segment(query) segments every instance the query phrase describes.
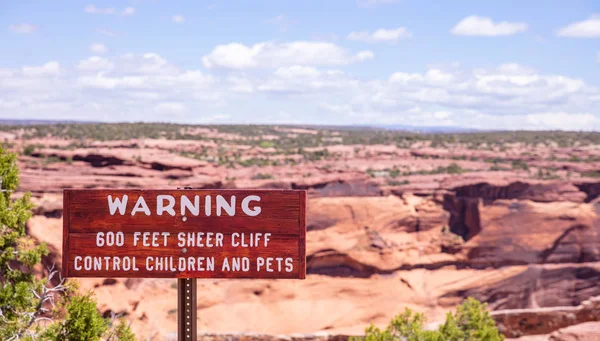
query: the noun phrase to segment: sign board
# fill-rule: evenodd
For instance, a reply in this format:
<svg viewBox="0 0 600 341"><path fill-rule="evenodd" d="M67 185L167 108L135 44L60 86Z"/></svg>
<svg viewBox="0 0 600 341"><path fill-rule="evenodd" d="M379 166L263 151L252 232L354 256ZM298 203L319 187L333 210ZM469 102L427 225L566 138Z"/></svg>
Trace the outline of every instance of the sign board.
<svg viewBox="0 0 600 341"><path fill-rule="evenodd" d="M91 190L64 190L63 241L63 276L68 277L215 278L305 278L306 190L123 190L95 189Z"/></svg>

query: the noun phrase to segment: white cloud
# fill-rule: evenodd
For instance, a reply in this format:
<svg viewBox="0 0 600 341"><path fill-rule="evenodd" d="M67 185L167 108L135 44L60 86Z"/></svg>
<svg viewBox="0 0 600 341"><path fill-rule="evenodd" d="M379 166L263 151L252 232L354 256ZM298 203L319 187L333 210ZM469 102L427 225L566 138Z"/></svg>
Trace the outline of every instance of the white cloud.
<svg viewBox="0 0 600 341"><path fill-rule="evenodd" d="M108 60L98 56L93 56L85 60L80 61L77 65L77 69L87 71L105 71L112 70L115 64Z"/></svg>
<svg viewBox="0 0 600 341"><path fill-rule="evenodd" d="M108 52L108 48L103 44L99 43L94 43L89 46L89 51L96 54L103 54L107 52Z"/></svg>
<svg viewBox="0 0 600 341"><path fill-rule="evenodd" d="M514 64L505 64L493 69L479 69L471 70L431 68L422 73L397 72L392 74L387 81L371 81L357 86L348 79L340 78L336 80L352 95L331 96L331 91L325 91L331 99L323 99L327 105L321 108L335 108L335 113L340 115L345 114L363 122L398 123L421 125L437 125L441 119L448 125L487 129L600 129L597 119L590 119L597 116L597 109L600 104L600 89L587 84L582 80L559 75L544 75L530 68ZM568 124L560 125L562 119L572 120ZM310 88L308 82L304 82L304 89ZM547 123L541 124L546 117Z"/></svg>
<svg viewBox="0 0 600 341"><path fill-rule="evenodd" d="M381 5L387 5L397 3L401 0L357 0L357 5L361 7L373 7Z"/></svg>
<svg viewBox="0 0 600 341"><path fill-rule="evenodd" d="M208 76L197 70L190 70L182 71L172 65L165 59L159 55L154 53L147 53L142 55L128 54L124 55L112 61L107 60L99 57L92 57L79 63L78 65L87 66L91 64L95 67L103 66L107 70L111 72L99 72L92 76L88 76L84 75L78 78L78 84L83 88L112 89L123 89L138 90L159 89L173 87L171 90L178 91L177 87L187 87L187 91L205 87L213 81L212 77Z"/></svg>
<svg viewBox="0 0 600 341"><path fill-rule="evenodd" d="M186 110L186 106L182 103L176 102L159 102L155 107L156 110L160 112L169 113L174 113L179 114L185 111Z"/></svg>
<svg viewBox="0 0 600 341"><path fill-rule="evenodd" d="M399 27L394 29L385 29L381 28L371 33L366 31L355 32L351 32L347 37L347 39L351 40L367 42L396 42L401 39L408 38L412 37L412 33L403 27Z"/></svg>
<svg viewBox="0 0 600 341"><path fill-rule="evenodd" d="M437 111L433 113L434 118L442 120L444 119L448 119L451 115L452 117L452 113L447 111Z"/></svg>
<svg viewBox="0 0 600 341"><path fill-rule="evenodd" d="M185 20L185 18L181 15L175 15L173 16L172 17L172 21L179 24L179 23L183 23Z"/></svg>
<svg viewBox="0 0 600 341"><path fill-rule="evenodd" d="M125 16L130 16L134 14L135 14L135 8L133 7L127 7L122 11L122 15Z"/></svg>
<svg viewBox="0 0 600 341"><path fill-rule="evenodd" d="M44 64L40 66L24 66L22 69L22 75L29 77L40 77L55 76L59 75L60 71L60 67L59 63L55 61L51 61Z"/></svg>
<svg viewBox="0 0 600 341"><path fill-rule="evenodd" d="M430 68L425 74L411 73L397 72L392 74L389 78L389 83L404 84L425 84L434 85L447 84L454 80L456 76L452 74L442 70L435 68Z"/></svg>
<svg viewBox="0 0 600 341"><path fill-rule="evenodd" d="M557 36L568 37L580 37L587 38L600 37L600 15L595 15L590 18L586 20L569 24L568 26L561 28L557 31Z"/></svg>
<svg viewBox="0 0 600 341"><path fill-rule="evenodd" d="M590 113L576 113L554 112L550 112L546 113L541 113L529 114L525 116L525 120L531 129L542 130L556 129L567 130L600 130L600 118Z"/></svg>
<svg viewBox="0 0 600 341"><path fill-rule="evenodd" d="M278 24L284 22L286 19L285 15L281 14L266 20L267 24L268 23Z"/></svg>
<svg viewBox="0 0 600 341"><path fill-rule="evenodd" d="M522 115L508 115L500 116L481 113L474 113L470 116L473 121L471 128L482 129L507 130L519 130L523 129L530 130L555 130L578 131L596 131L600 130L600 118L596 115L590 113L566 112L538 112L536 113L530 113Z"/></svg>
<svg viewBox="0 0 600 341"><path fill-rule="evenodd" d="M113 7L109 7L101 8L93 4L90 4L85 7L84 8L84 12L89 14L110 15L117 15L119 14L123 16L130 16L134 15L136 11L134 7L127 7L120 11Z"/></svg>
<svg viewBox="0 0 600 341"><path fill-rule="evenodd" d="M107 76L103 73L99 73L94 76L83 76L78 79L78 84L83 88L110 89L115 89L119 88L133 90L141 90L150 88L150 84L144 81L148 78L137 76L123 76L119 77Z"/></svg>
<svg viewBox="0 0 600 341"><path fill-rule="evenodd" d="M276 24L281 24L285 22L286 20L286 16L283 14L281 14L266 20L267 23Z"/></svg>
<svg viewBox="0 0 600 341"><path fill-rule="evenodd" d="M332 43L323 42L297 41L288 43L279 43L265 42L248 46L238 43L232 43L215 47L211 53L203 57L203 64L208 68L248 69L255 68L273 68L282 66L299 64L308 65L343 65L373 59L375 55L370 51L362 51L355 54Z"/></svg>
<svg viewBox="0 0 600 341"><path fill-rule="evenodd" d="M275 70L271 76L261 82L258 87L260 91L268 93L304 94L308 94L315 91L323 91L330 94L344 89L350 91L353 86L357 84L346 77L342 71L338 70L319 70L315 67L311 67L298 65L282 67Z"/></svg>
<svg viewBox="0 0 600 341"><path fill-rule="evenodd" d="M251 80L247 76L243 75L231 75L227 77L227 81L231 84L230 87L231 91L238 93L254 93L254 86Z"/></svg>
<svg viewBox="0 0 600 341"><path fill-rule="evenodd" d="M98 29L97 32L102 35L110 37L114 37L117 36L117 32L116 34L114 31L106 29Z"/></svg>
<svg viewBox="0 0 600 341"><path fill-rule="evenodd" d="M115 14L116 12L115 8L99 8L92 4L89 5L88 5L84 8L84 12L91 14Z"/></svg>
<svg viewBox="0 0 600 341"><path fill-rule="evenodd" d="M474 36L508 36L527 31L528 26L526 23L516 22L508 22L504 21L495 23L491 18L476 16L469 16L460 21L450 32L455 35Z"/></svg>
<svg viewBox="0 0 600 341"><path fill-rule="evenodd" d="M262 67L250 70L204 71L175 65L156 52L108 57L92 56L70 66L60 65L56 61L19 68L0 68L0 117L47 117L50 110L54 118L93 120L103 119L117 121L124 120L194 122L218 121L260 123L293 121L304 124L386 124L439 125L486 129L553 129L600 130L600 89L580 79L557 74L547 74L519 64L509 63L490 68L465 69L455 65L437 64L416 72L408 72L400 67L385 79L371 79L353 76L350 71L315 64L312 57L313 64L300 63L288 64L289 59L266 59L277 66L263 68L264 59L257 58L257 64Z"/></svg>
<svg viewBox="0 0 600 341"><path fill-rule="evenodd" d="M12 32L24 34L28 34L37 31L38 27L34 25L26 23L20 23L22 24L18 24L10 25L9 28Z"/></svg>
<svg viewBox="0 0 600 341"><path fill-rule="evenodd" d="M296 78L315 77L320 75L322 73L314 67L303 66L299 65L295 65L288 67L281 67L276 70L274 74L279 77L286 78Z"/></svg>
<svg viewBox="0 0 600 341"><path fill-rule="evenodd" d="M536 71L532 68L528 67L515 63L504 63L506 64L502 64L497 67L497 71L503 74L519 74L523 75L530 74L534 74Z"/></svg>
<svg viewBox="0 0 600 341"><path fill-rule="evenodd" d="M145 53L141 55L131 54L126 54L121 56L118 61L118 64L122 73L137 74L172 74L178 72L177 68L169 63L165 58L156 53Z"/></svg>
<svg viewBox="0 0 600 341"><path fill-rule="evenodd" d="M271 24L278 26L280 31L285 33L288 29L291 23L292 23L286 15L282 14L273 17L266 20L266 23Z"/></svg>

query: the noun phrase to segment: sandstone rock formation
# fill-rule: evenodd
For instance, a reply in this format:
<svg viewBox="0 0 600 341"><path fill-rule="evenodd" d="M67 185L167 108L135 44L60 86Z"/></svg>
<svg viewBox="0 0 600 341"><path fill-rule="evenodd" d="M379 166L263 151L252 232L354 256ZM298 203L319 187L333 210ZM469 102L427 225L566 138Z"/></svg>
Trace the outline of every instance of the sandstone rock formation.
<svg viewBox="0 0 600 341"><path fill-rule="evenodd" d="M35 215L26 226L31 237L48 244L52 254L44 260L45 265L61 265L62 189L71 188L278 188L306 189L309 195L307 227L307 279L303 281L254 280L199 280L198 305L199 327L204 340L263 339L262 334L226 334L231 333L263 333L276 340L345 340L347 335L361 333L368 324L386 325L391 317L408 307L426 313L429 322L437 322L469 295L488 302L505 335L522 340L574 340L584 334L593 339L597 324L582 323L599 320L597 302L589 299L600 294L600 226L598 215L599 181L570 171L600 169L596 150L513 146L508 151L474 150L461 145L454 148L434 148L419 142L404 148L394 145L330 145L326 155L321 148L305 148L304 154L233 143L248 138L207 128L193 133L212 135L215 140L180 140L146 139L87 142L71 149L73 141L48 138L14 143L19 149L29 142L46 146L18 159L22 170L20 192L34 192ZM81 289L95 291L103 314L123 313L141 338L172 338L176 321L175 281L162 279L80 279ZM547 176L548 158L569 159L572 154L582 158L595 156L583 165L574 161ZM530 169L510 168L513 160L528 161ZM460 167L460 173L446 172L452 163ZM315 135L311 129L285 133ZM230 165L235 156L240 164ZM207 153L220 149L219 155Z"/></svg>

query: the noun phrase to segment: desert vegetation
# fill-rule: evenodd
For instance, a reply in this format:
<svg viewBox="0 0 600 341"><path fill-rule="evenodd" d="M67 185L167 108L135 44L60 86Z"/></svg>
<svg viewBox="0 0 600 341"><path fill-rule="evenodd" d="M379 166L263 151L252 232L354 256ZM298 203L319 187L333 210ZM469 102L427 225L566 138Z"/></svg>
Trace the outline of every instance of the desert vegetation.
<svg viewBox="0 0 600 341"><path fill-rule="evenodd" d="M467 298L463 304L458 307L454 313L447 313L445 322L436 330L425 330L426 317L421 313L415 313L411 310L407 308L403 313L397 315L392 319L387 327L383 330L375 326L371 326L365 330L365 336L352 338L351 341L456 341L464 340L475 341L503 341L504 337L499 332L494 320L490 316L486 309L486 305L472 298Z"/></svg>
<svg viewBox="0 0 600 341"><path fill-rule="evenodd" d="M600 144L600 132L528 131L474 132L466 133L423 133L374 128L313 126L233 125L188 125L160 123L96 123L74 124L65 124L27 125L22 126L8 125L0 125L0 131L11 132L20 129L22 138L29 139L50 137L60 137L74 140L73 146L77 146L77 141L89 140L106 141L138 139L201 140L211 140L215 141L232 140L239 144L269 148L275 148L281 150L342 144L347 145L361 145L392 144L407 148L417 142L428 141L431 147L441 147L459 144L464 145L471 149L506 150L509 145L518 143L528 146L549 144L564 147L587 146Z"/></svg>
<svg viewBox="0 0 600 341"><path fill-rule="evenodd" d="M30 200L30 192L17 199L11 198L19 184L19 175L16 154L7 152L0 147L0 171L2 175L0 199L0 223L2 227L0 231L0 339L5 340L109 340L135 341L135 338L126 321L119 319L106 319L98 311L93 293L78 294L77 283L61 278L59 269L52 265L44 270L41 257L49 255L49 251L45 243L38 243L26 233L25 226L32 214L33 205Z"/></svg>
<svg viewBox="0 0 600 341"><path fill-rule="evenodd" d="M600 301L598 223L600 156L598 133L566 132L504 132L435 134L368 128L297 126L224 126L131 123L123 124L93 124L7 125L0 128L0 140L20 169L21 183L12 191L13 199L35 203L30 219L22 220L29 244L16 243L25 249L45 243L47 249L29 272L40 281L48 278L47 266L61 267L62 190L68 188L252 188L303 189L308 192L306 281L201 281L198 293L199 331L222 333L250 331L272 335L321 331L335 336L363 334L365 325L375 325L365 337L379 340L402 338L453 340L438 327L442 324L468 338L472 330L487 330L496 335L490 323L471 329L460 321L458 307L476 307L478 321L493 320L504 337L537 336L558 340L565 331L600 319L596 311ZM120 324L110 316L121 316L139 337L159 341L174 335L176 316L173 282L160 280L81 279L77 290L56 297L84 297L91 289L96 294L85 299L103 331L93 333L104 338ZM67 330L68 307L57 303L56 315L38 315L54 319L43 323L44 330ZM390 320L405 307L423 314L400 314L386 334ZM489 316L473 301L465 301L469 296L488 305ZM52 277L50 288L56 287L59 277ZM399 334L398 330L412 330L410 334Z"/></svg>

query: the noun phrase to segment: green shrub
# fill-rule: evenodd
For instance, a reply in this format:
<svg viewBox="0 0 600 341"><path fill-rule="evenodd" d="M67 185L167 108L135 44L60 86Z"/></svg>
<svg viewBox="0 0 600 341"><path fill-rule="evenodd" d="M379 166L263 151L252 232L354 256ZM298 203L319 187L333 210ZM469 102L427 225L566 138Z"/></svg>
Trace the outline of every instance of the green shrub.
<svg viewBox="0 0 600 341"><path fill-rule="evenodd" d="M373 168L368 168L366 171L367 174L372 178L376 177L375 176L375 170L371 169Z"/></svg>
<svg viewBox="0 0 600 341"><path fill-rule="evenodd" d="M308 161L319 161L323 159L327 159L330 155L328 149L322 149L324 150L319 150L312 152L304 152L303 155L304 159Z"/></svg>
<svg viewBox="0 0 600 341"><path fill-rule="evenodd" d="M114 340L133 341L133 335L128 326L122 323L114 327L100 315L96 307L96 303L91 295L76 296L73 283L67 283L64 279L60 279L58 285L52 286L52 279L59 275L57 270L50 268L45 278L37 279L32 268L40 265L43 256L48 255L49 251L44 243L37 245L35 241L26 234L25 224L31 216L33 206L30 200L31 194L27 193L19 199L11 200L11 195L19 185L19 180L16 154L6 152L0 146L0 172L1 176L0 189L0 268L0 340L54 340L59 341L100 340L104 337ZM44 321L62 320L64 310L66 312L64 320L52 323L46 328L39 322ZM56 305L64 308L49 310L48 304L55 302L63 304Z"/></svg>
<svg viewBox="0 0 600 341"><path fill-rule="evenodd" d="M499 163L495 162L494 162L492 166L488 169L491 171L502 171L509 170L508 168L504 167L502 167Z"/></svg>
<svg viewBox="0 0 600 341"><path fill-rule="evenodd" d="M275 146L274 142L270 141L262 141L259 143L259 147L264 148L270 148Z"/></svg>
<svg viewBox="0 0 600 341"><path fill-rule="evenodd" d="M460 174L464 172L464 170L460 166L455 163L452 163L447 167L446 172L449 174Z"/></svg>
<svg viewBox="0 0 600 341"><path fill-rule="evenodd" d="M529 170L528 163L523 160L513 160L512 163L512 169L517 170Z"/></svg>
<svg viewBox="0 0 600 341"><path fill-rule="evenodd" d="M274 178L272 174L264 173L258 173L251 178L254 180L263 180L272 179Z"/></svg>
<svg viewBox="0 0 600 341"><path fill-rule="evenodd" d="M394 317L386 329L382 330L372 325L366 329L366 335L363 337L355 337L350 339L354 341L362 340L367 341L503 341L504 337L499 332L493 320L487 311L487 306L472 298L468 298L461 306L459 306L454 314L448 313L446 317L446 321L436 330L424 330L425 316L421 313L413 313L408 307L405 312Z"/></svg>
<svg viewBox="0 0 600 341"><path fill-rule="evenodd" d="M108 330L108 322L97 312L96 303L93 299L91 294L89 294L73 297L66 308L67 314L64 321L55 325L48 329L46 336L53 340L85 341L85 340L94 341L101 340L101 336Z"/></svg>
<svg viewBox="0 0 600 341"><path fill-rule="evenodd" d="M581 173L581 176L584 177L600 178L600 172L598 171L585 171Z"/></svg>
<svg viewBox="0 0 600 341"><path fill-rule="evenodd" d="M114 326L112 331L107 339L107 340L111 340L111 338L120 341L136 341L136 338L129 325L122 319L120 319L118 324Z"/></svg>
<svg viewBox="0 0 600 341"><path fill-rule="evenodd" d="M30 156L34 153L35 149L35 146L33 145L28 145L24 147L23 152L24 155Z"/></svg>
<svg viewBox="0 0 600 341"><path fill-rule="evenodd" d="M400 170L397 168L396 167L392 168L389 172L389 176L392 178L395 178L399 176L400 174Z"/></svg>
<svg viewBox="0 0 600 341"><path fill-rule="evenodd" d="M67 312L64 320L53 324L42 333L42 339L56 341L98 341L102 340L129 341L136 341L135 336L126 322L122 319L116 319L112 321L101 316L96 307L96 302L91 291L86 294L73 297L66 301L65 308Z"/></svg>
<svg viewBox="0 0 600 341"><path fill-rule="evenodd" d="M406 185L410 183L410 181L406 179L401 181L393 180L389 180L388 179L387 184L391 186L395 186Z"/></svg>
<svg viewBox="0 0 600 341"><path fill-rule="evenodd" d="M274 162L267 158L258 158L254 157L252 158L238 161L238 164L243 167L249 167L254 166L263 167L271 165L275 165L275 162Z"/></svg>

